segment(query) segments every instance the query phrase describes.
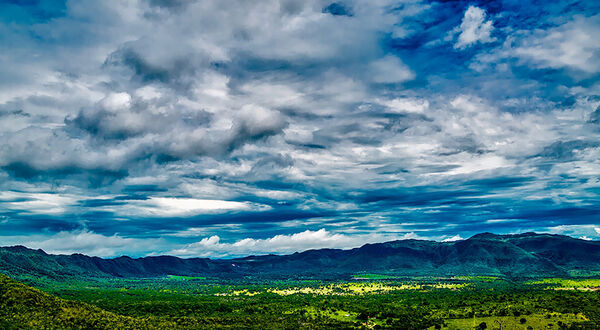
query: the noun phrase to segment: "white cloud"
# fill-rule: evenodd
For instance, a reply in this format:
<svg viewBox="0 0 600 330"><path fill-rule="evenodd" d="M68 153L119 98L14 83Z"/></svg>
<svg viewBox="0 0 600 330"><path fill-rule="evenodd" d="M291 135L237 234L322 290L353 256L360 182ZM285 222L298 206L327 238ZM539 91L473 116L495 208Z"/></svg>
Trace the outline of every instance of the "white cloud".
<svg viewBox="0 0 600 330"><path fill-rule="evenodd" d="M188 198L153 197L146 200L130 201L127 205L114 207L112 206L105 209L110 209L120 215L127 216L169 217L189 216L201 214L214 213L219 213L232 211L251 210L269 210L269 206L250 203L248 202L240 202L220 200Z"/></svg>
<svg viewBox="0 0 600 330"><path fill-rule="evenodd" d="M272 132L279 131L286 123L278 111L271 110L261 106L251 104L249 105L244 105L241 109L238 116L236 124L238 129L243 131L251 136L259 136L268 132Z"/></svg>
<svg viewBox="0 0 600 330"><path fill-rule="evenodd" d="M590 18L578 17L571 21L560 26L546 30L539 30L533 31L531 35L523 39L514 50L514 54L518 57L538 67L559 68L568 67L592 73L600 71L600 40L597 34L600 29L600 15L589 17Z"/></svg>
<svg viewBox="0 0 600 330"><path fill-rule="evenodd" d="M500 48L478 54L470 66L477 71L481 71L488 67L495 67L496 70L505 71L510 67L505 61L514 58L519 59L520 64L535 68L574 69L576 72L570 72L571 76L581 79L580 73L596 74L600 69L600 42L596 36L596 31L600 30L600 15L589 17L576 16L571 21L555 27L545 29L525 30L518 30L511 33Z"/></svg>
<svg viewBox="0 0 600 330"><path fill-rule="evenodd" d="M429 107L429 101L425 99L411 98L396 98L389 100L378 100L378 103L383 104L390 108L392 110L396 112L423 113L426 112Z"/></svg>
<svg viewBox="0 0 600 330"><path fill-rule="evenodd" d="M252 191L254 195L278 200L291 200L300 198L303 196L301 193L289 191L273 190L256 190Z"/></svg>
<svg viewBox="0 0 600 330"><path fill-rule="evenodd" d="M208 237L179 249L168 252L174 255L191 257L195 256L204 257L244 256L252 254L266 254L270 253L283 254L296 252L310 249L327 248L352 248L361 246L368 243L383 242L393 239L391 237L378 234L368 234L348 235L330 232L324 229L314 231L307 230L303 232L287 235L277 235L273 237L264 239L259 239L245 238L232 243L222 243L220 237L215 235ZM414 234L409 234L402 239L417 238Z"/></svg>
<svg viewBox="0 0 600 330"><path fill-rule="evenodd" d="M442 242L452 242L461 240L465 239L463 238L459 235L457 233L457 235L443 239Z"/></svg>
<svg viewBox="0 0 600 330"><path fill-rule="evenodd" d="M150 251L158 251L158 246L163 243L161 239L139 239L122 237L117 234L110 236L101 235L85 229L70 232L64 231L48 236L35 235L33 236L16 238L12 237L3 237L7 241L17 241L21 244L34 249L43 249L45 252L55 254L64 254L81 253L86 255L104 257L112 257L117 256L126 251L129 255L140 254L144 255Z"/></svg>
<svg viewBox="0 0 600 330"><path fill-rule="evenodd" d="M414 79L415 75L406 64L405 64L397 57L392 55L388 55L380 59L370 62L368 74L375 83L398 83Z"/></svg>
<svg viewBox="0 0 600 330"><path fill-rule="evenodd" d="M584 237L587 239L593 239L597 240L600 239L600 227L597 227L597 225L560 225L546 228L547 231L554 234L560 234L572 236L577 237Z"/></svg>
<svg viewBox="0 0 600 330"><path fill-rule="evenodd" d="M461 24L456 30L461 32L453 48L460 49L464 49L473 45L476 43L486 43L494 41L496 39L490 36L493 29L493 24L492 20L485 21L486 13L483 9L473 6L469 6L465 13Z"/></svg>
<svg viewBox="0 0 600 330"><path fill-rule="evenodd" d="M509 167L513 165L503 157L494 155L473 155L465 153L466 154L461 155L460 166L444 173L447 175L469 174L481 171L487 171L496 170L505 167Z"/></svg>
<svg viewBox="0 0 600 330"><path fill-rule="evenodd" d="M119 112L117 111L127 110L131 105L131 97L129 94L121 92L122 93L112 93L108 95L102 100L100 102L103 108L113 112Z"/></svg>
<svg viewBox="0 0 600 330"><path fill-rule="evenodd" d="M397 239L404 240L408 240L413 239L415 240L424 239L424 238L413 232L409 232L409 233L404 234Z"/></svg>
<svg viewBox="0 0 600 330"><path fill-rule="evenodd" d="M62 214L70 207L74 205L77 201L75 196L56 193L28 193L9 191L0 192L0 206L5 209L37 214Z"/></svg>

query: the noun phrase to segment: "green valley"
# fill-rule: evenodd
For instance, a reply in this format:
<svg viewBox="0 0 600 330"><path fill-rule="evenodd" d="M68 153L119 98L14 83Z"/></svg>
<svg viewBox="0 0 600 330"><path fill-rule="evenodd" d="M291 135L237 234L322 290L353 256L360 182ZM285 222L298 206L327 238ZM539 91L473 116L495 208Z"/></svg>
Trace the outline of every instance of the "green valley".
<svg viewBox="0 0 600 330"><path fill-rule="evenodd" d="M311 328L472 329L484 324L489 329L593 328L600 328L600 294L591 285L598 283L597 279L564 280L566 285L577 284L572 290L555 290L563 285L556 279L543 279L536 281L517 281L500 277L492 281L475 278L428 278L393 280L382 279L364 280L353 279L328 281L299 279L270 281L253 278L238 279L194 278L175 280L169 277L137 279L93 279L61 281L23 277L30 287L2 275L1 288L0 323L5 328L95 328L99 329L120 328L212 328L219 327L242 328Z"/></svg>
<svg viewBox="0 0 600 330"><path fill-rule="evenodd" d="M517 235L495 235L487 233L457 242L441 242L406 240L367 245L351 250L321 249L286 255L270 255L231 259L181 258L170 256L99 258L79 254L55 255L19 246L0 248L0 273L6 274L0 277L0 329L116 329L211 329L215 328L308 329L338 328L433 329L600 329L600 242L575 239L565 236L529 233Z"/></svg>

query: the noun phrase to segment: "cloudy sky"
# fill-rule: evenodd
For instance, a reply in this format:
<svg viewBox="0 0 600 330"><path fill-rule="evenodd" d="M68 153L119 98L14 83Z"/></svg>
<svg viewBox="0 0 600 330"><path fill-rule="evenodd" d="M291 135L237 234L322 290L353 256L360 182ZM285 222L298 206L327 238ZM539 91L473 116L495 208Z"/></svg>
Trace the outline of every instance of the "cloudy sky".
<svg viewBox="0 0 600 330"><path fill-rule="evenodd" d="M333 2L326 0L205 1L201 0L100 0L95 1L9 0L0 3L0 245L20 244L56 253L79 252L101 256L164 254L219 257L263 253L285 253L320 247L352 248L366 243L406 238L457 240L479 232L512 233L531 231L557 233L600 240L600 1L454 1L382 0Z"/></svg>

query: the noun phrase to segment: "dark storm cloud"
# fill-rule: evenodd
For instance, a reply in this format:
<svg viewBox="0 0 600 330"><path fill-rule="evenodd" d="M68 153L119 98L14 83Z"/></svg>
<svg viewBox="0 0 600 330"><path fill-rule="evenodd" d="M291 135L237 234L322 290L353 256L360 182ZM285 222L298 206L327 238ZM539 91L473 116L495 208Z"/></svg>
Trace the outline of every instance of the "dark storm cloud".
<svg viewBox="0 0 600 330"><path fill-rule="evenodd" d="M107 104L100 104L95 107L83 109L73 118L66 117L65 122L68 128L74 128L82 130L89 134L94 138L124 140L141 135L167 131L174 126L181 125L183 128L188 127L206 127L211 121L212 115L206 111L198 110L192 112L172 114L166 113L153 113L148 109L148 105L143 101L138 100L131 103L127 100L125 104L114 106ZM171 109L176 112L181 109Z"/></svg>
<svg viewBox="0 0 600 330"><path fill-rule="evenodd" d="M536 156L551 160L566 161L573 160L578 152L583 151L589 148L594 148L599 146L600 142L596 141L593 142L581 140L573 140L571 141L559 141L555 142L548 146L544 147L541 153Z"/></svg>
<svg viewBox="0 0 600 330"><path fill-rule="evenodd" d="M239 225L243 228L260 225L265 226L275 226L288 221L301 220L331 216L336 215L331 212L307 211L302 211L291 208L280 207L281 208L272 211L256 212L247 212L236 214L206 215L182 218L177 217L161 218L140 218L133 220L124 222L114 222L114 214L98 212L82 215L87 219L85 223L86 228L98 233L109 235L114 231L114 226L118 223L119 227L119 232L126 236L139 234L141 229L145 236L155 236L161 233L176 233L191 228L205 228L209 229L221 225Z"/></svg>
<svg viewBox="0 0 600 330"><path fill-rule="evenodd" d="M0 228L5 236L22 235L25 233L54 233L64 231L70 231L80 229L81 225L73 222L62 217L40 216L25 216L8 213L3 213L2 216L5 219L10 219L12 221L0 224Z"/></svg>
<svg viewBox="0 0 600 330"><path fill-rule="evenodd" d="M360 199L360 203L372 203L381 204L389 206L425 206L442 205L446 203L457 203L457 197L464 197L474 195L474 192L464 191L436 191L430 188L433 187L414 187L416 188L404 189L391 189L372 191L365 191Z"/></svg>
<svg viewBox="0 0 600 330"><path fill-rule="evenodd" d="M5 116L15 116L30 117L30 115L22 110L23 109L17 109L19 110L5 111L0 111L0 117Z"/></svg>
<svg viewBox="0 0 600 330"><path fill-rule="evenodd" d="M57 169L53 168L33 167L24 162L13 162L2 166L1 169L18 179L35 180L59 179L68 177L77 179L82 182L87 183L92 187L97 187L103 185L109 184L128 175L127 170L120 170L86 169L76 166L68 167L64 166Z"/></svg>
<svg viewBox="0 0 600 330"><path fill-rule="evenodd" d="M588 121L593 124L600 124L600 107L598 107L595 111L590 114L589 119Z"/></svg>
<svg viewBox="0 0 600 330"><path fill-rule="evenodd" d="M158 61L158 63L153 63L140 53L146 49L151 40L140 40L136 42L131 42L124 45L119 49L108 56L104 63L107 70L117 70L124 69L131 74L132 81L140 85L152 83L161 83L169 86L182 92L187 90L192 87L197 76L196 71L210 64L202 63L202 57L192 56L185 56L169 58L165 61ZM200 60L200 63L193 62Z"/></svg>
<svg viewBox="0 0 600 330"><path fill-rule="evenodd" d="M186 6L188 4L194 2L194 0L149 0L150 5L153 6L162 7L172 9L179 9Z"/></svg>
<svg viewBox="0 0 600 330"><path fill-rule="evenodd" d="M322 11L324 13L328 13L335 16L347 16L352 17L353 15L352 9L343 3L339 2L333 2L325 7Z"/></svg>
<svg viewBox="0 0 600 330"><path fill-rule="evenodd" d="M498 177L482 179L467 181L463 183L466 186L472 186L479 187L485 191L497 190L498 189L505 189L517 187L522 186L535 180L535 177L506 177L498 176Z"/></svg>
<svg viewBox="0 0 600 330"><path fill-rule="evenodd" d="M595 37L600 26L600 5L595 1L564 1L559 3L510 1L264 1L151 0L128 2L110 1L81 2L11 1L0 4L0 230L6 242L23 243L61 252L76 251L107 255L164 251L184 255L226 255L289 251L277 242L295 240L294 248L347 247L388 239L465 237L481 231L514 232L532 230L596 237L600 234L594 222L599 195L600 151L599 109L600 45ZM96 242L82 247L82 241Z"/></svg>

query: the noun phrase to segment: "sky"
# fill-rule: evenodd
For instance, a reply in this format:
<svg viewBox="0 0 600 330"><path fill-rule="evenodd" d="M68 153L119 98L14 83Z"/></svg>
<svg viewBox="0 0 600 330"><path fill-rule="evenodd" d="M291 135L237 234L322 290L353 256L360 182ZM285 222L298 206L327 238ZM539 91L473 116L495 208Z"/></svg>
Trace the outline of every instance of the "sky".
<svg viewBox="0 0 600 330"><path fill-rule="evenodd" d="M0 245L23 245L55 253L81 253L104 257L168 254L186 257L229 257L269 253L279 254L318 248L352 248L368 243L400 239L461 240L483 231L503 234L536 231L600 240L600 1L396 1L262 0L258 1L150 0L4 0L0 2Z"/></svg>

